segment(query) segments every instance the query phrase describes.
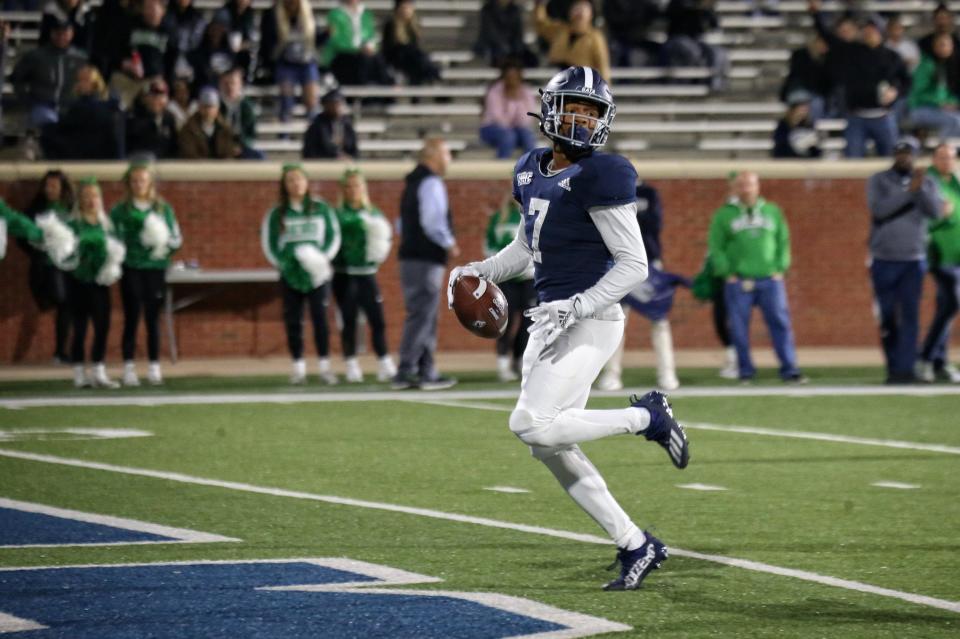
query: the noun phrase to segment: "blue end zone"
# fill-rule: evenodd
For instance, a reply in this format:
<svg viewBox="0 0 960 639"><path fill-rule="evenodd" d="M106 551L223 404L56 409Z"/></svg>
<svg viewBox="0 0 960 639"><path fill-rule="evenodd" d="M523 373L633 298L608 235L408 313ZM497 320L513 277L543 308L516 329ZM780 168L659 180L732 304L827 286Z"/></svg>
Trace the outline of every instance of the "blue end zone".
<svg viewBox="0 0 960 639"><path fill-rule="evenodd" d="M0 508L0 546L91 544L89 543L123 543L153 541L159 542L180 541L179 539L100 524L78 521L71 519L7 508Z"/></svg>
<svg viewBox="0 0 960 639"><path fill-rule="evenodd" d="M0 571L0 612L35 621L49 627L24 634L32 638L117 639L122 637L238 639L246 638L325 639L415 638L420 639L491 639L560 630L566 627L453 597L442 596L367 594L360 592L316 592L256 590L272 586L378 581L370 577L301 562L285 563L212 564L77 568Z"/></svg>

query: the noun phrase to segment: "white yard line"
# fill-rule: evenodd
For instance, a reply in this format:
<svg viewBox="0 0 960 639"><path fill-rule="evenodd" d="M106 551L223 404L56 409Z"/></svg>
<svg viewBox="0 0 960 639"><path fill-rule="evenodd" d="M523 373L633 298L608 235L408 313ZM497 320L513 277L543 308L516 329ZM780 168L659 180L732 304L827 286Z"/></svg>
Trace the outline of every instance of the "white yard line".
<svg viewBox="0 0 960 639"><path fill-rule="evenodd" d="M12 450L0 449L0 456L11 458L153 478L189 484L221 488L249 493L306 500L420 516L435 519L517 531L594 544L609 545L611 540L594 535L579 533L426 509L276 488L198 477L185 474L116 465ZM929 607L960 613L960 602L946 600L883 588L859 582L742 559L694 552L671 547L670 551L673 555L691 558L764 573L784 576L835 587L892 598Z"/></svg>
<svg viewBox="0 0 960 639"><path fill-rule="evenodd" d="M85 406L151 406L205 404L296 403L399 401L517 399L518 389L500 390L405 391L327 392L320 393L300 392L282 392L199 394L142 394L99 396L44 396L0 399L0 407L13 410L34 407ZM855 385L851 386L808 386L732 387L698 387L682 388L670 393L670 397L810 397L833 396L949 396L960 395L960 385L892 386ZM591 397L611 397L625 399L630 394L625 391L593 391Z"/></svg>

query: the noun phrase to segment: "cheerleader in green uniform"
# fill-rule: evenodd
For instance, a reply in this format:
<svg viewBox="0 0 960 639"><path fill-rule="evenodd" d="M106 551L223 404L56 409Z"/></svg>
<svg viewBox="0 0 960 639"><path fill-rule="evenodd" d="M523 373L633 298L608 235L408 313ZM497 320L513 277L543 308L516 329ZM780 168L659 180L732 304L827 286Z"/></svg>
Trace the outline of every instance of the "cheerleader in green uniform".
<svg viewBox="0 0 960 639"><path fill-rule="evenodd" d="M77 239L75 252L67 266L72 269L68 276L68 295L73 316L73 340L71 356L74 372L74 386L79 387L117 388L119 385L107 376L104 363L111 314L110 286L120 279L125 251L124 245L113 235L113 226L104 212L101 191L95 179L90 178L80 181L77 207L69 224ZM92 366L88 374L84 367L84 348L88 322L93 324L93 340L91 352Z"/></svg>
<svg viewBox="0 0 960 639"><path fill-rule="evenodd" d="M115 232L126 248L121 287L124 316L122 351L124 362L123 385L136 387L140 384L135 365L136 335L141 312L143 313L147 333L148 369L148 381L155 386L163 383L159 359L159 316L165 295L167 270L171 255L182 245L182 236L172 207L157 195L154 176L147 163L133 163L124 175L125 197L111 209L110 216Z"/></svg>
<svg viewBox="0 0 960 639"><path fill-rule="evenodd" d="M294 364L290 383L303 384L306 380L306 366L303 357L303 334L302 321L304 301L309 306L314 332L315 344L319 359L319 374L322 381L334 385L338 380L331 368L329 356L329 332L326 313L329 283L332 276L331 261L338 252L341 241L340 229L335 212L326 202L309 194L309 182L302 166L298 164L284 165L280 183L280 202L266 214L261 227L262 246L266 259L280 271L284 321L289 349Z"/></svg>
<svg viewBox="0 0 960 639"><path fill-rule="evenodd" d="M380 265L388 256L391 248L392 232L390 225L381 211L370 203L365 179L359 169L350 168L341 177L341 200L337 211L342 237L341 247L334 261L333 292L340 311L343 324L341 335L343 355L346 361L346 378L348 382L363 382L363 374L356 356L358 310L362 309L370 326L372 344L378 358L378 381L389 382L396 374L396 368L388 353L382 300L376 278L376 273Z"/></svg>

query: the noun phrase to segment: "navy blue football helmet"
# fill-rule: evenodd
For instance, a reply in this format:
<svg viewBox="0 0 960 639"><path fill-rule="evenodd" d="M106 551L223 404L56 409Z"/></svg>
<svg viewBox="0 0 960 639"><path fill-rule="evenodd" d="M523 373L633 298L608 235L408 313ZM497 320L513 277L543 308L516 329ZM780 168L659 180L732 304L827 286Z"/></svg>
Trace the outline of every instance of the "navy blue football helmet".
<svg viewBox="0 0 960 639"><path fill-rule="evenodd" d="M579 156L603 146L607 140L616 111L613 96L607 83L597 71L588 67L574 66L557 73L540 92L541 98L540 131L547 137L559 145L566 155ZM564 115L574 116L566 110L566 104L572 102L587 102L599 107L599 118L588 118L595 121L593 129L580 125L572 124L567 134L561 133L561 122ZM588 116L577 115L575 121L581 121Z"/></svg>

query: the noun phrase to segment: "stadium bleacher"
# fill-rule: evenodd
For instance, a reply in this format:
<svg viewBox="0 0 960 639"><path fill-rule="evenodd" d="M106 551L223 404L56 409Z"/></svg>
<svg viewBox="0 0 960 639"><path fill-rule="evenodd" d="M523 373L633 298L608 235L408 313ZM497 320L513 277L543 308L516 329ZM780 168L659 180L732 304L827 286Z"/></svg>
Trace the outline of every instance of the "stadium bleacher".
<svg viewBox="0 0 960 639"><path fill-rule="evenodd" d="M805 1L781 0L777 15L752 16L753 3L736 0L721 0L717 5L721 29L707 36L707 41L727 47L731 64L723 91L711 91L708 68L614 68L613 87L618 103L618 115L610 141L612 148L625 153L644 152L646 156L700 155L704 152L721 152L733 157L767 156L770 146L770 135L784 107L776 101L777 90L784 77L791 49L802 45L811 31ZM416 148L416 142L429 132L443 133L452 139L454 150L462 157L487 158L491 152L477 140L482 97L488 83L494 80L497 73L475 57L470 49L476 32L480 0L420 0L416 3L427 49L441 69L442 81L432 86L379 86L345 87L344 92L352 106L362 156L403 158ZM295 157L308 124L301 108L290 123L279 123L276 118L277 88L270 86L249 86L248 94L258 102L261 114L256 147L277 158ZM40 12L0 12L0 18L13 26L8 45L7 74L20 53L35 45L39 32ZM935 4L932 0L891 0L865 3L865 10L901 11L914 36L922 34ZM829 121L818 128L828 136L827 151L842 149L843 121ZM526 71L530 84L540 87L556 70L544 66ZM393 7L393 0L370 0L364 4L375 11L382 23ZM313 0L312 5L321 24L327 11L338 4L336 0ZM196 0L195 5L209 14L223 4L222 0ZM838 11L846 6L839 2L824 2L824 11ZM268 0L255 0L254 7L261 10L271 5ZM6 81L3 94L12 93Z"/></svg>

